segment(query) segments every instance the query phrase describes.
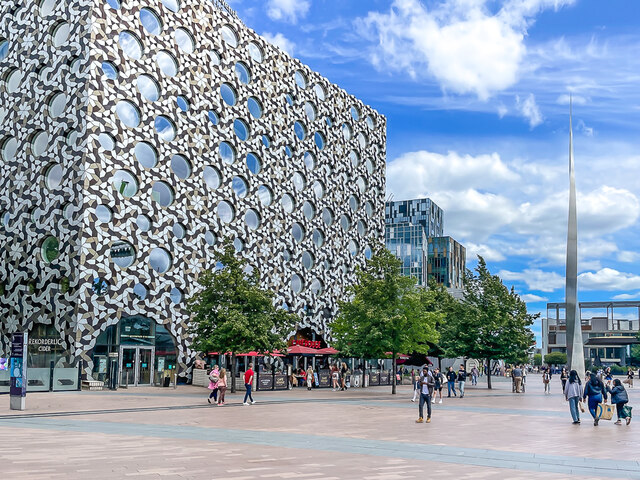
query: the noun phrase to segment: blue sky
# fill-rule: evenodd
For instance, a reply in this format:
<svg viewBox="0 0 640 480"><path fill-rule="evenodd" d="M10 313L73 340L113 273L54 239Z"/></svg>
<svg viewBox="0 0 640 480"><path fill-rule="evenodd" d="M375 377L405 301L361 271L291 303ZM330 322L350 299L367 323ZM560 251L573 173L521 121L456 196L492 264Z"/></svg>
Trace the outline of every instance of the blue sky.
<svg viewBox="0 0 640 480"><path fill-rule="evenodd" d="M230 3L249 26L385 115L388 121L387 193L397 199L429 196L445 210L445 231L466 245L470 268L477 253L485 256L490 268L524 297L531 312L545 311L547 301L564 301L564 265L568 188L568 95L573 95L575 150L579 207L579 300L640 299L640 54L640 2L625 0L424 0L235 0Z"/></svg>

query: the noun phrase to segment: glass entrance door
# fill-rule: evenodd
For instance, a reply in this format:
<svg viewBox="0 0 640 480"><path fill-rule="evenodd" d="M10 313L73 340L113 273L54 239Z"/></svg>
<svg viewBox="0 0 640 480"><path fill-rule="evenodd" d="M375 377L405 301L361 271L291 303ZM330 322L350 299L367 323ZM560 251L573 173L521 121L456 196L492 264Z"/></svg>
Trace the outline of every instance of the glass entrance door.
<svg viewBox="0 0 640 480"><path fill-rule="evenodd" d="M155 347L139 346L120 346L120 370L121 374L120 383L121 386L128 385L132 386L151 385L153 376L154 354Z"/></svg>

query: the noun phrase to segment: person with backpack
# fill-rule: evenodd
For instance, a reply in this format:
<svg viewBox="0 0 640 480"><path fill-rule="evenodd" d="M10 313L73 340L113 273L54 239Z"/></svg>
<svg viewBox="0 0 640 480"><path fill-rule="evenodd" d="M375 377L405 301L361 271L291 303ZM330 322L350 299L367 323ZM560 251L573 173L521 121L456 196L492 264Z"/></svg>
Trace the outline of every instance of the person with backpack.
<svg viewBox="0 0 640 480"><path fill-rule="evenodd" d="M574 425L580 424L580 418L579 403L582 393L581 381L576 370L571 370L568 376L568 379L565 385L564 391L565 399L569 402L570 410Z"/></svg>
<svg viewBox="0 0 640 480"><path fill-rule="evenodd" d="M219 378L219 370L217 365L215 365L209 374L209 384L208 388L211 390L210 394L208 398L208 403L212 404L211 399L212 397L216 403L217 401L218 388Z"/></svg>
<svg viewBox="0 0 640 480"><path fill-rule="evenodd" d="M588 397L588 408L594 420L594 426L598 426L599 418L597 414L597 409L599 404L607 400L607 392L602 382L597 375L592 373L589 377L589 379L586 383L583 395L583 401L587 401Z"/></svg>
<svg viewBox="0 0 640 480"><path fill-rule="evenodd" d="M626 405L629 400L627 392L619 379L613 379L613 388L607 386L606 391L611 394L611 403L616 404L616 408L618 419L615 423L616 425L620 425L623 417L626 421L626 425L629 425L631 421L631 408Z"/></svg>
<svg viewBox="0 0 640 480"><path fill-rule="evenodd" d="M453 367L449 367L449 369L447 373L448 389L448 397L451 397L452 390L455 397L456 396L457 396L455 387L455 383L457 376L453 369Z"/></svg>
<svg viewBox="0 0 640 480"><path fill-rule="evenodd" d="M551 372L550 367L543 372L542 378L544 386L544 393L546 394L550 394L550 387L552 375Z"/></svg>

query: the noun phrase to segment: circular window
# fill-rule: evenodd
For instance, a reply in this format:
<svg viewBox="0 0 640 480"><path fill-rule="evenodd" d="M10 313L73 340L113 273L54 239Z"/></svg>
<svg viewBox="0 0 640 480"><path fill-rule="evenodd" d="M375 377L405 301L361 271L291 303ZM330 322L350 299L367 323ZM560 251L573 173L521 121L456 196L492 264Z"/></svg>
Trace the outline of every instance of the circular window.
<svg viewBox="0 0 640 480"><path fill-rule="evenodd" d="M184 28L177 28L174 34L174 37L179 49L185 53L190 54L194 52L195 48L195 42L190 32Z"/></svg>
<svg viewBox="0 0 640 480"><path fill-rule="evenodd" d="M258 156L254 153L249 153L247 156L246 160L246 164L249 170L252 174L258 174L261 170L261 162Z"/></svg>
<svg viewBox="0 0 640 480"><path fill-rule="evenodd" d="M347 141L351 140L352 136L352 130L349 124L345 123L344 123L341 128L342 134L345 141Z"/></svg>
<svg viewBox="0 0 640 480"><path fill-rule="evenodd" d="M174 193L172 188L166 183L162 181L156 181L153 185L151 198L163 207L168 207L173 203L174 199Z"/></svg>
<svg viewBox="0 0 640 480"><path fill-rule="evenodd" d="M273 200L273 195L271 190L267 186L263 185L261 185L258 189L258 196L260 201L262 205L266 207L270 205L272 205L271 204Z"/></svg>
<svg viewBox="0 0 640 480"><path fill-rule="evenodd" d="M40 0L37 2L39 7L39 12L42 17L45 17L51 14L55 9L57 5L57 1L55 0ZM109 1L113 1L115 0L111 0Z"/></svg>
<svg viewBox="0 0 640 480"><path fill-rule="evenodd" d="M174 13L178 12L180 8L180 4L179 0L161 0L161 3L169 10Z"/></svg>
<svg viewBox="0 0 640 480"><path fill-rule="evenodd" d="M224 42L228 44L233 48L237 47L238 41L238 37L234 29L227 25L224 25L221 29L221 35Z"/></svg>
<svg viewBox="0 0 640 480"><path fill-rule="evenodd" d="M367 115L366 120L365 120L367 125L369 129L374 129L375 127L375 123L373 118L371 115Z"/></svg>
<svg viewBox="0 0 640 480"><path fill-rule="evenodd" d="M204 238L207 245L212 246L216 243L216 237L214 233L210 231L207 231L205 234Z"/></svg>
<svg viewBox="0 0 640 480"><path fill-rule="evenodd" d="M171 77L177 76L178 70L178 63L174 56L167 51L163 50L158 52L156 56L156 62L158 66L164 75Z"/></svg>
<svg viewBox="0 0 640 480"><path fill-rule="evenodd" d="M176 128L174 123L167 117L163 115L161 115L155 118L154 127L160 138L164 141L169 142L175 139L176 135Z"/></svg>
<svg viewBox="0 0 640 480"><path fill-rule="evenodd" d="M322 218L324 222L327 226L331 226L333 224L334 220L334 215L331 209L327 207L324 207L322 213Z"/></svg>
<svg viewBox="0 0 640 480"><path fill-rule="evenodd" d="M261 104L259 100L255 97L250 97L247 102L247 106L250 113L253 117L258 119L262 117L263 109Z"/></svg>
<svg viewBox="0 0 640 480"><path fill-rule="evenodd" d="M174 236L178 239L183 239L186 235L186 229L184 225L178 222L175 222L172 228L172 232Z"/></svg>
<svg viewBox="0 0 640 480"><path fill-rule="evenodd" d="M235 106L237 99L237 95L235 89L231 85L227 83L223 83L220 87L220 94L225 103L230 106Z"/></svg>
<svg viewBox="0 0 640 480"><path fill-rule="evenodd" d="M295 202L291 195L290 195L286 193L282 195L281 200L281 204L283 208L286 213L292 213L295 207Z"/></svg>
<svg viewBox="0 0 640 480"><path fill-rule="evenodd" d="M315 278L317 279L313 279L310 285L310 289L313 294L316 295L320 294L323 290L323 285L322 283L319 279Z"/></svg>
<svg viewBox="0 0 640 480"><path fill-rule="evenodd" d="M207 115L210 121L214 126L219 124L219 118L216 112L212 110L211 110L209 111L208 111Z"/></svg>
<svg viewBox="0 0 640 480"><path fill-rule="evenodd" d="M304 189L306 185L306 179L304 175L300 172L295 172L292 178L292 180L294 187L297 191L300 191Z"/></svg>
<svg viewBox="0 0 640 480"><path fill-rule="evenodd" d="M124 53L124 54L132 59L137 60L141 59L143 52L143 47L142 43L139 38L136 34L130 31L124 31L119 34L118 38L118 42Z"/></svg>
<svg viewBox="0 0 640 480"><path fill-rule="evenodd" d="M291 253L288 249L284 249L282 252L282 255L283 261L288 262L291 260Z"/></svg>
<svg viewBox="0 0 640 480"><path fill-rule="evenodd" d="M176 98L176 102L178 106L183 112L187 112L190 108L190 104L188 100L185 96L179 94Z"/></svg>
<svg viewBox="0 0 640 480"><path fill-rule="evenodd" d="M137 283L133 288L133 292L135 297L139 300L145 300L148 294L148 290L143 284L139 283Z"/></svg>
<svg viewBox="0 0 640 480"><path fill-rule="evenodd" d="M370 160L372 159L368 159L366 160L365 161L365 167L368 173L371 174L372 174L374 170L374 166L372 161Z"/></svg>
<svg viewBox="0 0 640 480"><path fill-rule="evenodd" d="M365 192L367 188L367 183L366 179L362 176L359 176L356 181L356 186L357 184L358 189L361 193L365 193Z"/></svg>
<svg viewBox="0 0 640 480"><path fill-rule="evenodd" d="M65 22L60 21L55 24L51 30L52 40L53 46L57 48L60 47L66 43L69 37L70 31L70 24Z"/></svg>
<svg viewBox="0 0 640 480"><path fill-rule="evenodd" d="M159 273L165 273L170 269L172 264L172 260L171 256L168 251L162 248L154 248L149 255L149 263L152 269Z"/></svg>
<svg viewBox="0 0 640 480"><path fill-rule="evenodd" d="M304 155L304 163L307 169L312 170L315 168L316 164L316 159L314 155L311 152L307 151Z"/></svg>
<svg viewBox="0 0 640 480"><path fill-rule="evenodd" d="M45 180L46 185L49 190L53 190L57 188L61 184L63 177L63 167L59 164L54 164L47 167L44 174Z"/></svg>
<svg viewBox="0 0 640 480"><path fill-rule="evenodd" d="M149 217L143 214L141 214L137 216L136 220L136 224L138 227L142 232L146 232L150 230L152 225L151 221Z"/></svg>
<svg viewBox="0 0 640 480"><path fill-rule="evenodd" d="M293 224L291 232L294 239L297 243L301 243L304 239L305 235L305 231L304 227L300 224L296 222L296 223Z"/></svg>
<svg viewBox="0 0 640 480"><path fill-rule="evenodd" d="M357 242L354 240L350 240L348 244L348 250L352 256L353 256L357 255L359 251L359 247L358 242Z"/></svg>
<svg viewBox="0 0 640 480"><path fill-rule="evenodd" d="M355 211L359 209L360 203L358 199L353 195L351 195L349 199L349 205L352 211Z"/></svg>
<svg viewBox="0 0 640 480"><path fill-rule="evenodd" d="M2 216L2 223L5 228L7 228L10 226L11 214L10 212L5 212Z"/></svg>
<svg viewBox="0 0 640 480"><path fill-rule="evenodd" d="M290 159L292 156L292 151L289 145L286 145L285 148L285 153Z"/></svg>
<svg viewBox="0 0 640 480"><path fill-rule="evenodd" d="M302 277L297 274L293 274L291 278L291 287L294 293L300 293L304 287L304 283Z"/></svg>
<svg viewBox="0 0 640 480"><path fill-rule="evenodd" d="M6 136L8 137L4 137L0 143L0 150L2 158L6 163L11 160L15 157L17 150L18 142L16 138L11 136Z"/></svg>
<svg viewBox="0 0 640 480"><path fill-rule="evenodd" d="M92 281L91 289L92 293L98 296L104 296L109 290L110 286L108 282L102 278L96 277Z"/></svg>
<svg viewBox="0 0 640 480"><path fill-rule="evenodd" d="M160 95L160 88L157 82L151 76L143 74L138 77L136 81L137 88L141 94L145 99L149 101L154 102L158 100Z"/></svg>
<svg viewBox="0 0 640 480"><path fill-rule="evenodd" d="M179 304L181 303L183 298L183 294L180 290L180 289L173 287L170 292L170 296L171 302L175 304Z"/></svg>
<svg viewBox="0 0 640 480"><path fill-rule="evenodd" d="M204 176L204 180L207 186L213 190L217 189L220 185L221 181L221 175L219 171L215 168L210 166L205 166L203 176Z"/></svg>
<svg viewBox="0 0 640 480"><path fill-rule="evenodd" d="M7 39L0 37L0 61L1 61L7 58L9 53L9 42Z"/></svg>
<svg viewBox="0 0 640 480"><path fill-rule="evenodd" d="M271 142L269 136L265 134L266 135L262 135L261 139L263 144L266 148L270 148Z"/></svg>
<svg viewBox="0 0 640 480"><path fill-rule="evenodd" d="M325 192L325 188L323 183L321 181L317 180L313 183L313 184L312 188L315 196L318 200L319 199L323 198Z"/></svg>
<svg viewBox="0 0 640 480"><path fill-rule="evenodd" d="M243 198L247 196L248 187L247 183L243 178L239 176L235 176L232 180L232 188L235 193L239 198Z"/></svg>
<svg viewBox="0 0 640 480"><path fill-rule="evenodd" d="M41 255L43 260L47 263L51 263L59 257L59 242L57 238L53 236L47 236L44 240L41 246Z"/></svg>
<svg viewBox="0 0 640 480"><path fill-rule="evenodd" d="M236 119L233 124L234 128L234 132L241 141L247 141L249 134L249 128L247 124L242 120Z"/></svg>
<svg viewBox="0 0 640 480"><path fill-rule="evenodd" d="M48 103L49 114L52 118L56 118L62 115L65 109L67 101L67 97L64 93L60 92L56 92L50 96Z"/></svg>
<svg viewBox="0 0 640 480"><path fill-rule="evenodd" d="M305 251L302 255L302 263L304 268L308 270L309 270L313 267L315 263L315 259L314 255L310 252L309 251Z"/></svg>
<svg viewBox="0 0 640 480"><path fill-rule="evenodd" d="M317 83L314 87L314 91L316 95L320 101L324 101L326 96L326 94L325 90L323 86Z"/></svg>
<svg viewBox="0 0 640 480"><path fill-rule="evenodd" d="M352 106L350 109L350 113L353 120L357 122L360 118L360 114L359 110L356 106Z"/></svg>
<svg viewBox="0 0 640 480"><path fill-rule="evenodd" d="M183 155L177 154L172 157L170 166L174 174L179 178L183 180L188 178L191 176L192 168L190 163Z"/></svg>
<svg viewBox="0 0 640 480"><path fill-rule="evenodd" d="M110 250L110 256L112 260L118 267L123 268L127 268L131 266L134 262L136 257L136 252L133 246L129 242L123 241L116 241L112 243Z"/></svg>
<svg viewBox="0 0 640 480"><path fill-rule="evenodd" d="M326 116L325 119L325 123L326 123L328 127L332 127L333 123L333 122L330 116Z"/></svg>
<svg viewBox="0 0 640 480"><path fill-rule="evenodd" d="M245 222L248 228L252 230L258 229L261 223L261 218L259 214L256 210L248 209L245 215Z"/></svg>
<svg viewBox="0 0 640 480"><path fill-rule="evenodd" d="M351 227L351 222L350 218L346 215L342 214L340 218L340 224L342 228L345 232L349 230Z"/></svg>
<svg viewBox="0 0 640 480"><path fill-rule="evenodd" d="M362 236L365 236L367 231L364 221L360 220L357 223L357 229L358 233Z"/></svg>
<svg viewBox="0 0 640 480"><path fill-rule="evenodd" d="M116 114L121 121L126 126L130 128L134 128L139 126L141 119L141 115L139 110L132 102L125 100L120 100L116 105Z"/></svg>
<svg viewBox="0 0 640 480"><path fill-rule="evenodd" d="M241 83L246 84L250 83L251 78L249 68L242 62L237 62L235 66L235 72L237 77Z"/></svg>
<svg viewBox="0 0 640 480"><path fill-rule="evenodd" d="M301 70L297 70L294 75L294 78L297 85L302 89L306 89L307 85L307 81L306 76Z"/></svg>
<svg viewBox="0 0 640 480"><path fill-rule="evenodd" d="M364 133L360 132L359 134L358 132L357 139L358 143L361 149L365 149L366 148L368 144L368 140L366 135Z"/></svg>
<svg viewBox="0 0 640 480"><path fill-rule="evenodd" d="M210 57L211 63L213 66L219 66L221 61L220 55L216 52L216 51L212 50L208 52Z"/></svg>
<svg viewBox="0 0 640 480"><path fill-rule="evenodd" d="M108 206L104 205L98 205L95 209L95 213L99 223L110 223L113 217L113 212Z"/></svg>
<svg viewBox="0 0 640 480"><path fill-rule="evenodd" d="M118 78L118 72L117 68L112 62L106 61L101 63L101 67L103 71L104 76L108 79L110 80L114 80Z"/></svg>
<svg viewBox="0 0 640 480"><path fill-rule="evenodd" d="M366 203L365 201L365 212L367 216L367 217L371 218L373 215L373 211L374 211L372 203L367 201Z"/></svg>
<svg viewBox="0 0 640 480"><path fill-rule="evenodd" d="M22 74L18 69L14 68L15 69L10 69L8 73L4 76L5 86L8 93L15 93L19 89L22 78Z"/></svg>
<svg viewBox="0 0 640 480"><path fill-rule="evenodd" d="M298 121L297 120L294 124L294 131L297 138L302 141L306 138L306 128Z"/></svg>
<svg viewBox="0 0 640 480"><path fill-rule="evenodd" d="M233 221L235 217L235 213L233 207L229 202L225 201L221 201L217 206L216 211L218 217L223 223L227 224Z"/></svg>
<svg viewBox="0 0 640 480"><path fill-rule="evenodd" d="M140 142L135 145L134 150L134 155L138 161L143 167L148 168L152 168L156 166L158 161L158 154L155 148L150 144L146 142Z"/></svg>
<svg viewBox="0 0 640 480"><path fill-rule="evenodd" d="M317 131L314 135L314 139L315 143L319 150L323 150L326 142L325 138L323 134Z"/></svg>
<svg viewBox="0 0 640 480"><path fill-rule="evenodd" d="M356 151L352 150L349 153L349 159L351 164L353 168L357 168L359 166L360 162L360 157Z"/></svg>
<svg viewBox="0 0 640 480"><path fill-rule="evenodd" d="M238 253L244 250L245 245L242 239L236 237L233 242L234 247L236 252L238 252Z"/></svg>
<svg viewBox="0 0 640 480"><path fill-rule="evenodd" d="M32 135L31 140L31 152L34 156L38 157L45 153L47 149L49 138L47 133L43 131L38 131Z"/></svg>
<svg viewBox="0 0 640 480"><path fill-rule="evenodd" d="M227 164L231 164L235 163L236 159L236 152L232 145L227 142L221 142L219 146L218 152L220 157L223 162Z"/></svg>
<svg viewBox="0 0 640 480"><path fill-rule="evenodd" d="M158 14L153 10L145 7L141 9L139 15L140 21L147 32L152 35L159 35L162 31L162 23L160 18Z"/></svg>
<svg viewBox="0 0 640 480"><path fill-rule="evenodd" d="M261 47L254 42L251 42L248 46L249 55L255 62L260 63L263 61L264 56Z"/></svg>
<svg viewBox="0 0 640 480"><path fill-rule="evenodd" d="M310 202L309 201L305 201L303 205L303 213L308 220L312 220L315 216L316 212L315 206Z"/></svg>
<svg viewBox="0 0 640 480"><path fill-rule="evenodd" d="M107 151L111 151L115 149L115 140L110 134L106 133L100 133L97 138L98 141L100 145L103 149Z"/></svg>
<svg viewBox="0 0 640 480"><path fill-rule="evenodd" d="M312 102L306 102L304 105L304 110L306 115L309 120L309 121L313 122L316 118L317 114L317 112L316 108Z"/></svg>
<svg viewBox="0 0 640 480"><path fill-rule="evenodd" d="M367 260L371 259L372 255L372 249L367 245L364 250L364 253L365 257Z"/></svg>
<svg viewBox="0 0 640 480"><path fill-rule="evenodd" d="M285 99L287 103L289 106L293 106L294 103L293 98L291 94L287 93L286 95L285 93Z"/></svg>
<svg viewBox="0 0 640 480"><path fill-rule="evenodd" d="M313 243L319 248L323 246L325 239L324 235L320 230L316 229L313 230L312 237Z"/></svg>

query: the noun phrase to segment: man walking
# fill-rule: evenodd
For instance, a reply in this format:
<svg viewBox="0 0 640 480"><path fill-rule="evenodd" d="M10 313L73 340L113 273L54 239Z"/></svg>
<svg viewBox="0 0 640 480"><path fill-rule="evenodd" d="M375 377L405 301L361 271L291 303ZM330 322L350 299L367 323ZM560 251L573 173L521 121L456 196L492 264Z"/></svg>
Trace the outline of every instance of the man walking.
<svg viewBox="0 0 640 480"><path fill-rule="evenodd" d="M479 372L478 368L474 365L471 370L472 380L472 385L477 385L478 375L479 377Z"/></svg>
<svg viewBox="0 0 640 480"><path fill-rule="evenodd" d="M248 405L252 405L256 403L252 397L252 386L254 374L253 367L253 363L250 363L248 368L244 375L244 379L246 391L243 403L246 407ZM249 404L247 400L251 401Z"/></svg>
<svg viewBox="0 0 640 480"><path fill-rule="evenodd" d="M465 370L464 364L460 364L460 367L457 375L458 387L459 390L461 394L460 398L464 398L464 391L467 374Z"/></svg>
<svg viewBox="0 0 640 480"><path fill-rule="evenodd" d="M431 423L431 395L435 382L432 373L428 370L428 366L424 365L419 382L420 390L419 413L419 417L416 421L416 423L424 423L424 404L427 403L427 414L426 423Z"/></svg>
<svg viewBox="0 0 640 480"><path fill-rule="evenodd" d="M455 372L453 371L453 367L449 367L447 374L448 392L448 397L451 397L452 390L455 397L456 396L457 396L455 388L455 382L457 377Z"/></svg>
<svg viewBox="0 0 640 480"><path fill-rule="evenodd" d="M521 390L523 378L523 372L521 367L520 366L516 366L513 371L512 373L513 379L515 385L515 389L516 393L521 393Z"/></svg>

